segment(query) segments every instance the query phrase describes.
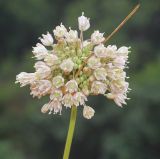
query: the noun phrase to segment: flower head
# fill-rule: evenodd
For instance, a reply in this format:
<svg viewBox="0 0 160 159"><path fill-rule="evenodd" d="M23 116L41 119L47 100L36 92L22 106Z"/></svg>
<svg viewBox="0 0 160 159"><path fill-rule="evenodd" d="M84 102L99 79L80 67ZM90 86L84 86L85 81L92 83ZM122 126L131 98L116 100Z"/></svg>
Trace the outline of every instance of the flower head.
<svg viewBox="0 0 160 159"><path fill-rule="evenodd" d="M43 96L48 96L49 102L43 105L42 110L41 108L42 113L57 114L61 114L63 107L70 108L74 106L79 107L83 107L83 114L84 118L89 119L93 117L95 112L93 108L86 105L87 99L89 95L96 95L100 94L114 101L118 106L122 107L123 104L126 104L128 89L129 91L129 85L125 79L127 78L126 73L124 70L126 68L128 61L128 56L130 47L123 46L119 48L115 45L111 45L105 46L104 44L105 38L103 37L103 33L101 33L97 30L92 33L89 39L83 39L83 32L90 28L90 23L89 18L85 17L83 12L82 16L78 17L78 22L80 33L77 31L70 28L68 32L66 28L62 23L53 30L54 37L48 32L42 35L40 39L41 43L37 43L35 48L33 46L33 52L34 56L37 60L34 65L35 71L34 73L30 73L22 72L16 76L16 83L20 83L21 87L28 85L30 86L31 93L30 94L34 97L40 98ZM56 39L54 43L54 39Z"/></svg>

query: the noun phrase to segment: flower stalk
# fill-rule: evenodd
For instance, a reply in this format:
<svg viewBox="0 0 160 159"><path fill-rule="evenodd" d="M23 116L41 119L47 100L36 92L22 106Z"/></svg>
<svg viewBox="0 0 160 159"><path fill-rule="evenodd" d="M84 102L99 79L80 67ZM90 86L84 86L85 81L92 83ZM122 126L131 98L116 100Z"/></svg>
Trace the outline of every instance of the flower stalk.
<svg viewBox="0 0 160 159"><path fill-rule="evenodd" d="M63 157L63 159L69 159L69 157L72 141L74 132L76 120L77 114L77 107L76 106L72 106L71 111L70 120L68 132L65 146Z"/></svg>

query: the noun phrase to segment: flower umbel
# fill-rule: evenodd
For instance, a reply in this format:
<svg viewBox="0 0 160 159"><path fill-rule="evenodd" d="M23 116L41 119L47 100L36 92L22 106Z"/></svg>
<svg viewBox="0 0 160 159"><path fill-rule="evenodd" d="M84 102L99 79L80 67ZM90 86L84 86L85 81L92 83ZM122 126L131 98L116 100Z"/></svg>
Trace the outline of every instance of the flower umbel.
<svg viewBox="0 0 160 159"><path fill-rule="evenodd" d="M83 32L89 29L90 25L89 18L85 17L83 12L82 16L78 17L78 23L80 34L77 31L70 28L67 30L65 26L62 23L53 30L54 38L48 31L47 34L42 34L42 38L39 38L41 43L37 43L35 48L33 46L33 54L37 61L34 66L35 70L35 73L29 73L23 72L16 76L16 83L18 83L22 86L30 85L31 93L29 93L35 97L40 98L47 95L49 99L48 103L44 105L41 109L43 113L56 114L58 113L61 114L63 107L72 108L73 105L77 107L82 106L84 107L83 112L83 116L87 119L91 119L94 115L94 109L86 105L88 95L96 95L100 94L103 95L109 99L112 99L118 106L122 107L123 104L126 104L126 99L128 99L126 95L128 91L128 82L125 81L126 77L125 69L127 64L129 49L131 48L124 46L118 48L114 45L105 46L103 42L104 42L105 38L103 37L104 33L101 33L97 30L92 33L90 39L83 40Z"/></svg>

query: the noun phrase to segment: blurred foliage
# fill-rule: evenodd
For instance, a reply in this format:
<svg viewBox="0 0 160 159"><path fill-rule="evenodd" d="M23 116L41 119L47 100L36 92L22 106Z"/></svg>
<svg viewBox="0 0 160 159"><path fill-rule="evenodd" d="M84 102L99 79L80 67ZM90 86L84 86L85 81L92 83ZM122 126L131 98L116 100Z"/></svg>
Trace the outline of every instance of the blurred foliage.
<svg viewBox="0 0 160 159"><path fill-rule="evenodd" d="M107 36L121 21L129 12L137 2L134 0L80 0L30 0L26 1L18 0L6 0L0 2L0 30L1 34L0 43L0 89L0 159L57 159L62 158L63 150L68 127L69 111L64 109L62 116L44 115L40 113L41 106L48 100L44 98L41 100L32 99L29 95L29 89L25 88L20 89L19 86L14 84L16 74L22 71L33 72L33 62L31 51L31 47L35 45L39 36L46 31L52 31L55 26L62 22L68 26L72 26L73 28L77 28L77 18L83 10L87 16L91 18L91 30L86 32L87 37L93 30L100 29ZM130 67L127 71L130 77L129 82L132 90L129 94L130 99L127 105L122 109L118 108L113 102L101 97L90 97L89 104L95 108L96 112L95 117L91 120L87 120L83 119L81 114L82 108L79 108L79 112L76 129L75 136L72 147L71 158L82 159L82 158L93 159L160 159L160 127L159 123L160 119L160 31L160 1L152 1L146 0L141 2L141 8L137 14L116 34L109 43L112 44L132 46L132 52L130 55Z"/></svg>

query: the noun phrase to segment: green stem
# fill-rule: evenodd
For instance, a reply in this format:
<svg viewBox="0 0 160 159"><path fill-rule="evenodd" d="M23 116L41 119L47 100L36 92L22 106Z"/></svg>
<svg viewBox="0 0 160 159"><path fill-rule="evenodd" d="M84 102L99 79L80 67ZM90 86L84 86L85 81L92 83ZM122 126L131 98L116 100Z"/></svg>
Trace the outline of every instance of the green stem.
<svg viewBox="0 0 160 159"><path fill-rule="evenodd" d="M69 159L70 150L72 142L74 130L75 128L76 119L77 113L77 107L76 106L72 106L71 110L70 121L69 126L68 133L65 146L63 157L63 159Z"/></svg>

